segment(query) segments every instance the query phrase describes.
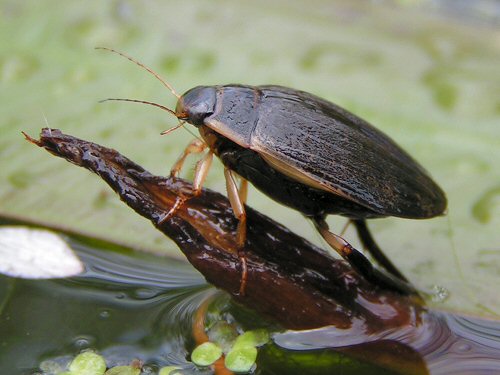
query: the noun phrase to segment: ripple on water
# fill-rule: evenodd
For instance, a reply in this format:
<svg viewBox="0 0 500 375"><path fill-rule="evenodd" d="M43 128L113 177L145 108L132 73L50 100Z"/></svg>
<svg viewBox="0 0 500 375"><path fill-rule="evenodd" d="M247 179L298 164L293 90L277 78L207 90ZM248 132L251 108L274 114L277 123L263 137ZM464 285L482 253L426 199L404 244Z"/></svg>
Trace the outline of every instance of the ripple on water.
<svg viewBox="0 0 500 375"><path fill-rule="evenodd" d="M308 350L355 345L383 339L392 339L406 344L419 352L424 359L432 375L449 374L500 374L500 322L436 312L431 312L423 317L424 324L419 328L407 327L380 333L372 336L352 334L352 331L346 331L331 327L326 327L318 329L299 332L288 331L282 334L275 335L275 342L283 348L293 350Z"/></svg>

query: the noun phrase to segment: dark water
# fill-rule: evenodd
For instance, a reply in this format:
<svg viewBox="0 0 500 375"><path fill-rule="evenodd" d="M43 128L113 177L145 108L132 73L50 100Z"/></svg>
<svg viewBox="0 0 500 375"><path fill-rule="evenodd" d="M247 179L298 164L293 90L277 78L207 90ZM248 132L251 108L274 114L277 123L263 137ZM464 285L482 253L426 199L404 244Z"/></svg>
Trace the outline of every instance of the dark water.
<svg viewBox="0 0 500 375"><path fill-rule="evenodd" d="M106 358L108 366L127 364L138 357L146 364L145 373L153 373L160 367L167 365L178 365L186 369L185 373L200 372L189 363L189 353L194 345L191 332L193 316L200 304L215 293L214 289L206 285L203 278L190 266L183 262L130 251L105 249L105 244L96 243L92 246L70 238L70 243L86 264L86 272L82 276L59 280L24 280L0 276L0 374L34 374L44 360L53 359L64 364L85 347L96 349ZM361 342L384 338L403 340L418 351L425 359L428 369L434 374L489 374L500 373L500 323L437 313L426 316L427 324L420 330L400 330L373 337L355 337L330 328L300 332L275 333L273 344L259 354L257 374L305 373L303 367L290 365L286 370L272 365L277 361L283 363L295 361L297 353L311 353L314 362L315 355L324 355L325 348L357 344ZM232 305L231 319L253 320L255 326L266 326L265 322ZM347 360L343 357L343 373L372 373L388 373L374 367L353 367L351 372ZM222 293L219 297L221 309L232 304ZM315 373L338 373L336 371Z"/></svg>
<svg viewBox="0 0 500 375"><path fill-rule="evenodd" d="M0 299L3 303L0 318L0 374L32 374L44 359L76 354L83 348L97 348L106 358L109 364L128 364L133 358L139 358L152 365L161 365L185 362L191 333L191 316L204 299L212 292L203 279L192 267L183 262L130 252L122 253L98 250L72 240L71 245L86 264L87 269L84 275L67 279L55 280L25 280L8 278L0 275Z"/></svg>

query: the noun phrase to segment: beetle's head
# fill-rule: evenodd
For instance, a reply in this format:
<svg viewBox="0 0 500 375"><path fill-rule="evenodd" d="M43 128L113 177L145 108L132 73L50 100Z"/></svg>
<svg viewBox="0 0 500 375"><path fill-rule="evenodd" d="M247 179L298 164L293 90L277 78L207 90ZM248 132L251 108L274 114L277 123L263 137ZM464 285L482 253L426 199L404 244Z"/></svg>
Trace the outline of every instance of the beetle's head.
<svg viewBox="0 0 500 375"><path fill-rule="evenodd" d="M184 120L193 125L198 126L203 125L204 119L214 113L216 100L216 89L212 86L198 86L189 90L180 97L177 103L175 112L177 117L181 120Z"/></svg>
<svg viewBox="0 0 500 375"><path fill-rule="evenodd" d="M168 82L164 80L154 71L138 61L123 53L110 48L102 47L95 48L106 50L122 56L146 70L162 83L166 87L178 98L177 106L175 112L167 107L160 104L143 100L116 98L105 99L99 102L112 101L123 101L140 103L155 106L175 115L179 120L184 121L196 126L202 126L205 118L213 113L215 109L216 95L216 88L208 86L198 86L187 91L184 95L180 96L177 93ZM177 126L165 131L161 134L167 134L183 125L183 121Z"/></svg>

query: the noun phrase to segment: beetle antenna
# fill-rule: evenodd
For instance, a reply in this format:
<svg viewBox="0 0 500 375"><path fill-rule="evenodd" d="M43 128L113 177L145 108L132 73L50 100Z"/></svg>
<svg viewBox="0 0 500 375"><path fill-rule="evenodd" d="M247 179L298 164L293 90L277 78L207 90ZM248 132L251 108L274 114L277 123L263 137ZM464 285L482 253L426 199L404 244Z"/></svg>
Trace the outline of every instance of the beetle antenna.
<svg viewBox="0 0 500 375"><path fill-rule="evenodd" d="M100 100L99 103L101 103L109 101L121 101L139 103L145 104L157 107L170 113L177 117L178 117L175 111L172 110L164 106L157 103L141 100L132 99L120 98L106 98L108 99Z"/></svg>
<svg viewBox="0 0 500 375"><path fill-rule="evenodd" d="M142 63L127 55L111 48L105 47L95 47L95 49L105 50L110 52L115 53L125 58L146 70L162 83L162 84L170 90L174 96L176 96L179 100L180 96L176 91L175 91L171 85L162 78L154 71L153 70Z"/></svg>
<svg viewBox="0 0 500 375"><path fill-rule="evenodd" d="M184 127L185 130L189 133L195 138L199 139L200 141L204 142L204 140L198 135L192 132L188 127Z"/></svg>

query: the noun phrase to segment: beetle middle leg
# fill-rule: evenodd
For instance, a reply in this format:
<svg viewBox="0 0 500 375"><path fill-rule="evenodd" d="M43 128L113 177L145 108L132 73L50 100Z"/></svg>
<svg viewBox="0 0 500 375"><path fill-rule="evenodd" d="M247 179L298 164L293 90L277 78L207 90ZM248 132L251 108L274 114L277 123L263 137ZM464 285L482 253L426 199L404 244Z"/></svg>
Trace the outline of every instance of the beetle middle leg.
<svg viewBox="0 0 500 375"><path fill-rule="evenodd" d="M240 191L238 189L232 172L229 168L225 168L224 173L228 197L235 216L239 221L237 229L237 249L242 271L240 287L239 291L241 295L245 295L245 289L247 281L247 265L246 256L244 251L244 247L246 239L246 214L244 204L245 199L246 201L247 189L247 180L242 180Z"/></svg>
<svg viewBox="0 0 500 375"><path fill-rule="evenodd" d="M245 204L247 200L248 190L248 180L247 180L242 177L241 176L240 186L238 190L239 194L240 201L244 204Z"/></svg>
<svg viewBox="0 0 500 375"><path fill-rule="evenodd" d="M391 274L386 274L373 267L369 260L360 252L353 247L345 240L341 237L329 231L329 227L323 217L313 217L313 222L318 231L325 241L344 259L354 268L354 270L368 281L378 286L396 291L407 295L414 294L418 294L414 288L410 284L403 280L395 277Z"/></svg>

